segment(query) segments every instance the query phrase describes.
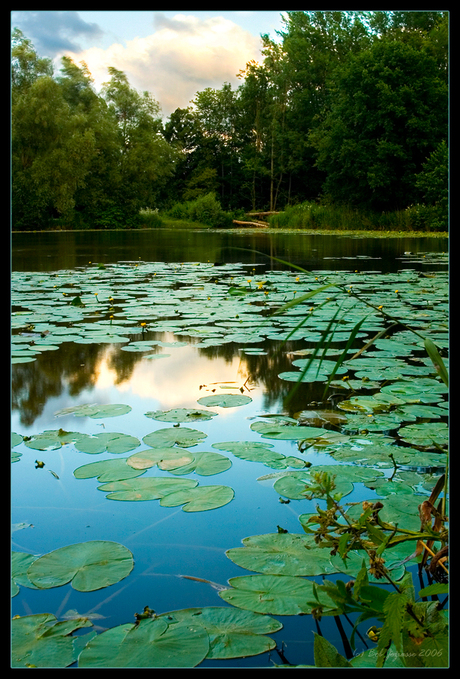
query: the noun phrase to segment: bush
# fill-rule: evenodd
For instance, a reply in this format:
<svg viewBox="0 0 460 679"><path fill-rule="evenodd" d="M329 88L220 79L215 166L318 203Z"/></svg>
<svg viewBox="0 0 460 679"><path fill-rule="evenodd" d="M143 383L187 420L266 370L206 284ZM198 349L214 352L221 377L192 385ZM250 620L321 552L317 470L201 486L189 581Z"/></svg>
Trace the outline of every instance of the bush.
<svg viewBox="0 0 460 679"><path fill-rule="evenodd" d="M214 193L209 193L192 201L176 203L168 210L167 215L176 219L187 220L204 224L208 226L219 228L225 228L232 225L232 218L231 214L224 211L221 206Z"/></svg>
<svg viewBox="0 0 460 679"><path fill-rule="evenodd" d="M154 209L148 208L144 208L139 211L140 226L144 228L158 228L162 226L162 220L159 214L158 208Z"/></svg>

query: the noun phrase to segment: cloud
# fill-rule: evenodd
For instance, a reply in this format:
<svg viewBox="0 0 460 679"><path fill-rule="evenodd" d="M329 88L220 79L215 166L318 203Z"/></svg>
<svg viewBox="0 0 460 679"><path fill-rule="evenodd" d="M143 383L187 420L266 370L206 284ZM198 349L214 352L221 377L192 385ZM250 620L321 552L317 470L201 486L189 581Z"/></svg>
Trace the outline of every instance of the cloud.
<svg viewBox="0 0 460 679"><path fill-rule="evenodd" d="M18 26L27 38L31 38L36 51L40 56L52 58L70 52L77 52L82 49L81 42L89 39L93 41L103 38L103 30L96 24L83 21L76 11L30 11L12 11L11 22L13 27Z"/></svg>
<svg viewBox="0 0 460 679"><path fill-rule="evenodd" d="M95 47L81 51L73 51L70 55L77 63L84 61L92 74L97 89L109 78L107 68L111 66L125 72L131 85L137 89L149 91L159 103L165 116L169 115L178 107L185 108L197 92L208 87L220 89L225 81L235 86L239 83L236 75L252 59L260 60L260 40L231 21L218 16L202 20L194 16L178 14L171 19L158 12L154 17L154 32L148 36L127 41L125 45L113 44L107 49Z"/></svg>

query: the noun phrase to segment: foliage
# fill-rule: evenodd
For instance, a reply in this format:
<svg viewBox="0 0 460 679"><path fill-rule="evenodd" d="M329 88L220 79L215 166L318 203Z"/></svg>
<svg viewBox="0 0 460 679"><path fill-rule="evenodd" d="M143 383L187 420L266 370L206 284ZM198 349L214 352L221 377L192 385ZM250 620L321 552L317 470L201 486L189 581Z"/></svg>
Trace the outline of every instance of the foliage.
<svg viewBox="0 0 460 679"><path fill-rule="evenodd" d="M222 228L228 227L232 225L232 219L229 213L222 210L221 206L214 193L209 193L193 200L175 204L167 211L166 215L175 219L197 222L211 227Z"/></svg>
<svg viewBox="0 0 460 679"><path fill-rule="evenodd" d="M109 79L99 94L95 91L91 75L85 63L75 64L69 56L62 57L60 74L54 77L51 61L38 56L31 42L16 28L12 34L12 220L14 229L77 228L134 228L160 225L157 217L145 212L145 205L172 211L176 219L226 228L236 211L277 210L307 203L315 207L319 199L335 204L311 208L308 229L325 220L328 228L341 228L349 219L360 222L360 228L447 229L448 13L440 11L298 11L286 11L277 41L263 34L261 63L249 62L238 75L242 83L235 89L225 82L220 89L207 88L197 93L189 107L176 109L163 124L159 105L148 92L135 91L124 72L109 66Z"/></svg>

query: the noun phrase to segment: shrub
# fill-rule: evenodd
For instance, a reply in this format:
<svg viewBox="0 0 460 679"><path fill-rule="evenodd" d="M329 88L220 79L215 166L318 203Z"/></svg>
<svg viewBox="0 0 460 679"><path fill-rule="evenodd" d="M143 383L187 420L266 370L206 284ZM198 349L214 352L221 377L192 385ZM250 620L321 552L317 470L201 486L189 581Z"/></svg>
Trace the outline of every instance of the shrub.
<svg viewBox="0 0 460 679"><path fill-rule="evenodd" d="M187 220L204 224L208 226L219 228L224 228L232 225L232 218L231 214L224 211L214 193L209 193L194 200L180 203L175 203L167 212L168 216L178 219Z"/></svg>

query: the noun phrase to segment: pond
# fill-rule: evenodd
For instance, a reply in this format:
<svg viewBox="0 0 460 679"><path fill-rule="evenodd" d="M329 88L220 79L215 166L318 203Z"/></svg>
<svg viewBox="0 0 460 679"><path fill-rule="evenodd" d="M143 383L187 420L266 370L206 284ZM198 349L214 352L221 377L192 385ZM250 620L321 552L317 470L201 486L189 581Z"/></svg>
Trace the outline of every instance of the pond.
<svg viewBox="0 0 460 679"><path fill-rule="evenodd" d="M106 666L112 656L85 634L96 634L114 649L145 607L155 611L159 625L185 609L205 617L236 610L241 617L226 623L232 649L245 624L252 630L250 644L234 652L209 652L203 635L188 638L190 625L170 642L178 660L190 644L196 656L184 656L183 667L271 667L275 664L313 664L313 632L320 631L343 653L340 631L332 616L317 622L288 608L257 610L254 603L230 604L239 594L237 576L277 574L303 581L357 577L334 556L300 571L285 562L279 572L246 559L242 539L265 535L271 546L258 549L273 555L274 545L306 535L301 519L325 503L302 495L312 470L330 468L347 503L387 498L391 521L398 522L401 497L412 507L411 521L418 519L417 506L428 495L444 469L447 445L447 390L424 348L423 337L432 339L448 364L448 243L440 238L365 238L273 233L157 230L128 232L17 233L12 236L12 456L11 491L12 548L21 564L13 567L12 616L50 615L62 622L87 617L94 626L74 632L82 640L80 666ZM106 584L97 567L89 585L76 585L87 565L97 560L93 548L114 573ZM254 632L253 613L264 613L267 626ZM365 636L357 641L357 654L373 645ZM77 652L66 661L54 655L52 661L73 667ZM383 333L366 352L353 356L379 333ZM32 658L41 658L43 644L35 643ZM161 653L153 666L168 666ZM332 374L339 356L344 361Z"/></svg>

